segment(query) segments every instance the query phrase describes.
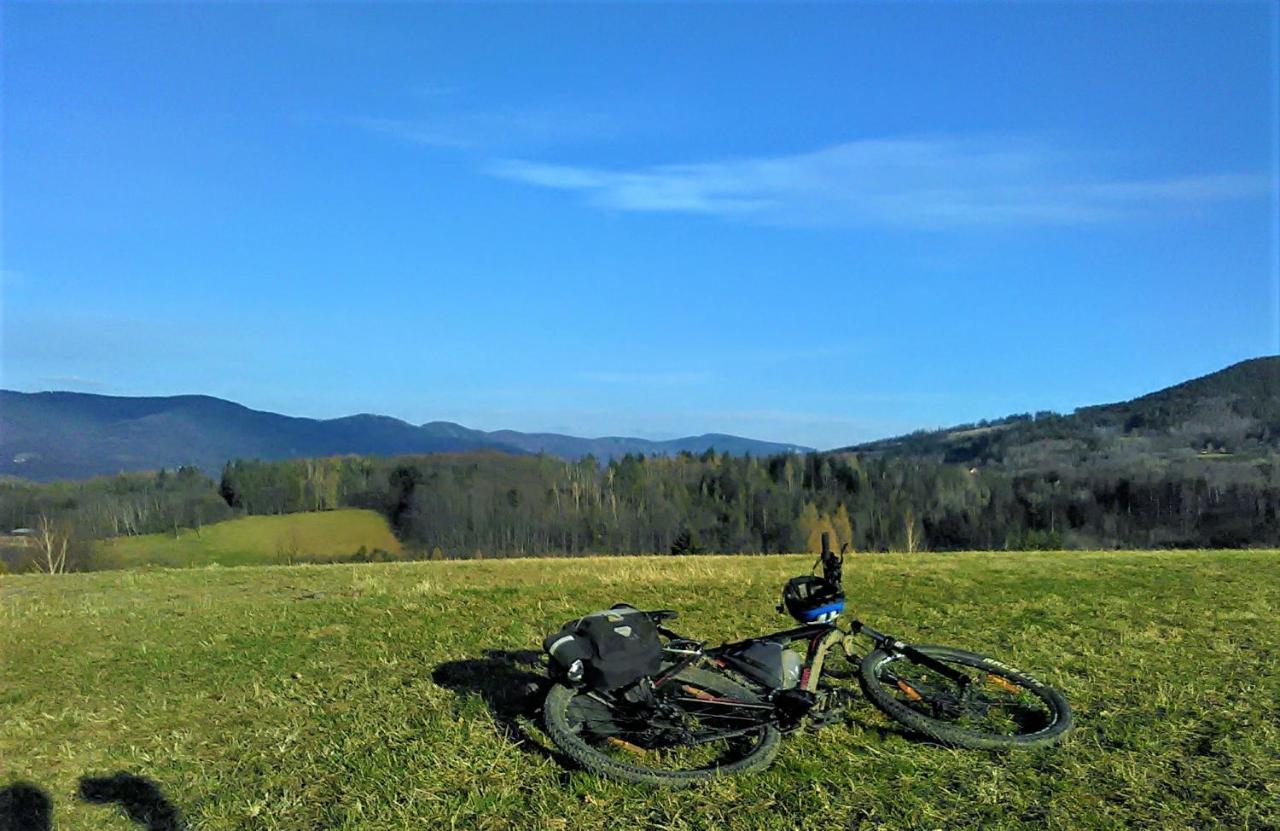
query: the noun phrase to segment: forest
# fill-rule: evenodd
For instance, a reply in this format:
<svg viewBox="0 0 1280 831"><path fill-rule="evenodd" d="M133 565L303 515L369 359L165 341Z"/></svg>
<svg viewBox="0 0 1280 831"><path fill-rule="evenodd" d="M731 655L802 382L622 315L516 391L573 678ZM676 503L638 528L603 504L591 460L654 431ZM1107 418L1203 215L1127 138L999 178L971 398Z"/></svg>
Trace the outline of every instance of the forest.
<svg viewBox="0 0 1280 831"><path fill-rule="evenodd" d="M980 468L916 458L889 458L846 453L785 454L763 457L684 453L671 457L629 455L602 465L590 457L574 463L546 455L522 456L483 452L392 457L346 456L273 462L238 460L228 463L216 481L193 468L40 485L14 481L0 483L0 524L60 545L70 568L93 568L91 540L120 535L175 531L233 517L359 507L383 512L411 557L457 558L559 555L813 551L823 530L856 552L1275 546L1280 544L1280 468L1275 457L1238 461L1216 458L1111 461L1085 467L1037 468L1021 472L1002 467Z"/></svg>

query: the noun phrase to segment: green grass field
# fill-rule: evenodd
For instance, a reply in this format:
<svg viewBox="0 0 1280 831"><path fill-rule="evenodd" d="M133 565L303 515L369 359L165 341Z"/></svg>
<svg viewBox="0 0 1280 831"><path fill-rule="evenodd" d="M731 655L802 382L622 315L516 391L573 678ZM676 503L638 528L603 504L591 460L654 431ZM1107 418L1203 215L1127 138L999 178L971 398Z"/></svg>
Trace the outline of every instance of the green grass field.
<svg viewBox="0 0 1280 831"><path fill-rule="evenodd" d="M0 576L0 783L34 781L51 795L58 829L130 829L122 814L75 800L77 778L121 770L155 779L198 829L744 829L1275 829L1280 819L1280 552L984 553L867 556L850 559L844 579L854 612L868 622L907 638L974 648L1025 666L1068 693L1080 725L1060 750L1004 756L939 748L905 736L867 704L853 710L846 724L789 737L775 766L766 773L668 793L601 780L560 766L534 723L520 717L522 669L485 651L535 649L543 635L571 616L621 600L682 610L676 629L715 640L759 633L785 624L773 609L781 582L811 565L807 557L740 557L575 559L204 569Z"/></svg>
<svg viewBox="0 0 1280 831"><path fill-rule="evenodd" d="M399 554L401 546L380 514L370 510L344 509L334 511L267 516L250 516L204 526L200 530L181 529L177 537L170 533L117 537L97 544L102 565L111 568L130 568L145 565L176 567L206 566L216 564L225 566L279 564L293 559L322 560L350 557L362 546L371 551L377 549Z"/></svg>

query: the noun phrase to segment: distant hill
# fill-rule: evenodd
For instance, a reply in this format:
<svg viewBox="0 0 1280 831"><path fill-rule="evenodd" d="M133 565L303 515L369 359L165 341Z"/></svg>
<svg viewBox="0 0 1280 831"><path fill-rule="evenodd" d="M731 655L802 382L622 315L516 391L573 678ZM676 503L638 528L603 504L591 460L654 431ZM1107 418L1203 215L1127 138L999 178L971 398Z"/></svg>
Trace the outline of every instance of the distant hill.
<svg viewBox="0 0 1280 831"><path fill-rule="evenodd" d="M1219 371L1128 401L1080 408L1070 415L1051 413L1025 414L933 431L923 431L836 450L875 457L912 457L977 466L997 465L1020 470L1084 464L1105 468L1109 463L1129 465L1140 458L1149 463L1185 459L1242 460L1275 452L1280 446L1280 357L1264 357L1244 361Z"/></svg>
<svg viewBox="0 0 1280 831"><path fill-rule="evenodd" d="M399 554L403 548L384 517L374 510L345 509L266 516L244 516L182 531L136 535L122 535L96 543L98 567L106 569L129 568L151 565L169 567L201 567L216 563L225 566L275 564L348 560L362 547L368 552L379 550Z"/></svg>
<svg viewBox="0 0 1280 831"><path fill-rule="evenodd" d="M489 433L446 422L434 422L419 426L390 417L365 414L327 420L291 417L252 409L209 396L121 397L65 392L25 393L0 390L0 475L43 481L193 465L215 474L231 458L285 459L354 453L384 455L492 450L511 453L548 453L575 460L590 453L603 460L628 453L668 454L684 450L699 453L708 449L735 454L766 454L810 449L801 447L714 434L659 442L635 438L614 437L590 439L554 434L528 434L506 430Z"/></svg>
<svg viewBox="0 0 1280 831"><path fill-rule="evenodd" d="M659 441L622 437L583 438L551 433L520 433L509 429L491 432L471 431L474 435L530 453L544 452L568 458L580 458L588 454L603 459L634 453L669 455L681 452L702 453L709 449L736 455L765 455L789 452L810 452L812 448L795 445L773 443L716 433Z"/></svg>

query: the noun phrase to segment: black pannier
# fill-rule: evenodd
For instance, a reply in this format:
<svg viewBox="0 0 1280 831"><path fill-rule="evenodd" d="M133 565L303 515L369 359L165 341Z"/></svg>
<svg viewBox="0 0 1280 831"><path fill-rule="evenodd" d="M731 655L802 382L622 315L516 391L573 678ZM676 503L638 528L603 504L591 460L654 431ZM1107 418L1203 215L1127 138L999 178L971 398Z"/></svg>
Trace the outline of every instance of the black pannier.
<svg viewBox="0 0 1280 831"><path fill-rule="evenodd" d="M662 647L656 626L645 613L625 604L619 604L610 609L594 612L568 623L544 640L544 649L561 668L568 670L576 660L583 660L583 682L594 689L613 690L632 684L643 677L656 674L661 667Z"/></svg>

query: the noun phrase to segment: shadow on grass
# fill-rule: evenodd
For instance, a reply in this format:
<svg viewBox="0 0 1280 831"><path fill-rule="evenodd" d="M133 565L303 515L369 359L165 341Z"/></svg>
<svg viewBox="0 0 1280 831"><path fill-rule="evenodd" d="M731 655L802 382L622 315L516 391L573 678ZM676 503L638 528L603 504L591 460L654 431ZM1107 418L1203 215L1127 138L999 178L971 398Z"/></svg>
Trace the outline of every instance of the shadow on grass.
<svg viewBox="0 0 1280 831"><path fill-rule="evenodd" d="M156 783L144 778L121 772L107 777L82 777L79 783L79 797L84 801L96 804L109 804L118 803L132 822L150 831L183 831L186 827L179 812L167 799ZM48 831L52 828L53 804L48 794L38 787L28 782L15 782L0 789L0 831Z"/></svg>
<svg viewBox="0 0 1280 831"><path fill-rule="evenodd" d="M523 722L536 722L549 682L540 669L541 652L533 650L486 650L481 658L452 661L441 664L432 671L432 681L459 694L475 694L480 696L489 710L500 734L522 750L551 759L563 767L573 767L570 759L531 736Z"/></svg>
<svg viewBox="0 0 1280 831"><path fill-rule="evenodd" d="M887 719L876 710L847 710L843 718L849 726L857 728L867 734L874 734L879 741L883 742L891 738L902 740L910 744L940 748L947 748L948 746L930 737Z"/></svg>
<svg viewBox="0 0 1280 831"><path fill-rule="evenodd" d="M48 831L52 825L52 802L48 794L38 787L28 782L19 781L0 789L0 831Z"/></svg>
<svg viewBox="0 0 1280 831"><path fill-rule="evenodd" d="M120 772L111 776L101 777L82 777L79 783L79 797L88 803L103 804L118 803L131 821L149 831L183 831L186 827L179 811L164 795L157 784L146 778Z"/></svg>

